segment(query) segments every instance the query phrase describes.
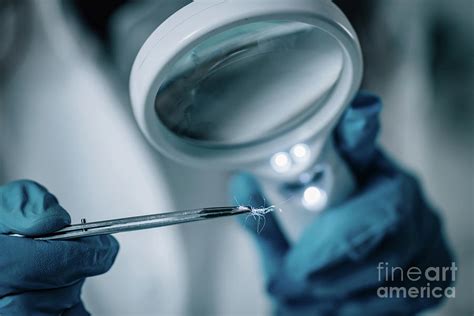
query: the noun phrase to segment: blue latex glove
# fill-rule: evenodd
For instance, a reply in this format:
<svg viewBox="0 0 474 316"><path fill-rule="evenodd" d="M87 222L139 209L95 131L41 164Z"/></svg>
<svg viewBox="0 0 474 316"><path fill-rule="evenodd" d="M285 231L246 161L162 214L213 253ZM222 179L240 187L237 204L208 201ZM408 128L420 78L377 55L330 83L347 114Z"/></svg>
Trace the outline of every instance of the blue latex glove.
<svg viewBox="0 0 474 316"><path fill-rule="evenodd" d="M444 240L439 218L427 203L416 179L389 161L376 147L375 142L379 127L378 117L381 107L381 101L371 94L359 94L342 118L335 132L335 141L342 156L350 166L358 181L358 190L352 198L341 205L325 211L306 228L301 238L293 246L288 242L273 214L266 214L266 224L259 234L255 222L241 218L255 239L261 255L267 282L267 289L274 301L278 315L410 315L439 303L440 299L431 298L417 299L402 299L378 298L376 289L381 286L425 286L428 281L421 279L419 283L396 281L385 282L383 276L380 281L377 267L380 262L387 262L392 266L407 268L413 265L423 270L430 266L451 266L452 256ZM255 178L247 174L239 174L231 180L231 195L240 201L250 201L253 206L260 207L266 203ZM430 285L445 288L450 284L450 280Z"/></svg>
<svg viewBox="0 0 474 316"><path fill-rule="evenodd" d="M82 286L86 277L102 274L109 270L114 261L118 251L118 242L111 236L88 237L70 241L37 241L30 238L13 237L6 234L19 234L27 236L34 236L50 233L60 229L70 224L70 216L59 204L56 198L43 187L36 183L24 180L10 183L0 187L0 315L89 315L82 304L80 296Z"/></svg>

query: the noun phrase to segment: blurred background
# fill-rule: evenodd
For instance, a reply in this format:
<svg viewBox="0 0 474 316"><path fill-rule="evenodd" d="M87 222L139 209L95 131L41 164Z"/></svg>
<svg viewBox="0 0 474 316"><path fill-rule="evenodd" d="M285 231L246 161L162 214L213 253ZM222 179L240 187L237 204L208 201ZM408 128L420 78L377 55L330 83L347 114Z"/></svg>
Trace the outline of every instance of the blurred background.
<svg viewBox="0 0 474 316"><path fill-rule="evenodd" d="M161 157L149 148L134 123L128 99L128 76L134 57L149 34L171 14L189 2L181 0L141 1L111 0L95 1L73 0L0 0L0 183L20 178L32 178L45 184L72 213L74 221L86 216L90 220L136 214L136 210L177 209L225 203L227 174L187 168ZM420 177L427 195L444 219L445 229L457 257L459 269L456 296L430 315L466 315L474 313L474 229L474 38L474 2L470 0L386 0L338 1L337 4L349 18L360 38L365 60L364 88L380 95L385 103L380 142L388 152ZM110 274L87 281L84 293L86 304L97 314L107 315L112 305L123 312L143 314L155 307L167 314L203 313L220 315L233 310L237 314L265 314L269 309L269 303L263 293L257 259L250 242L235 223L220 221L214 223L189 225L136 234L133 239L121 235L122 253ZM251 268L231 276L221 266L226 263ZM206 237L206 247L195 238L210 230L220 238ZM214 274L215 278L203 284L201 275ZM144 246L144 240L161 250L153 251ZM209 184L204 189L200 183L204 177ZM226 280L226 289L214 280ZM119 303L115 297L128 297Z"/></svg>

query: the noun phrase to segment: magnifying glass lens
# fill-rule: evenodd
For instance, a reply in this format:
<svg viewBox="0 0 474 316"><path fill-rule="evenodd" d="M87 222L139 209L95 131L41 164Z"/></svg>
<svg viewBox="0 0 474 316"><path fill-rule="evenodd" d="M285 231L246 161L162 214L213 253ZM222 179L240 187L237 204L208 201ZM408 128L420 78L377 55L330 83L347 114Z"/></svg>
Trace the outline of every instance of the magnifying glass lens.
<svg viewBox="0 0 474 316"><path fill-rule="evenodd" d="M176 62L169 67L168 74L160 87L155 100L155 109L161 123L178 137L202 146L219 147L232 147L254 143L274 137L298 124L320 107L337 82L343 67L343 53L337 41L326 32L314 26L300 22L286 21L266 21L251 23L230 28L207 37L179 57Z"/></svg>

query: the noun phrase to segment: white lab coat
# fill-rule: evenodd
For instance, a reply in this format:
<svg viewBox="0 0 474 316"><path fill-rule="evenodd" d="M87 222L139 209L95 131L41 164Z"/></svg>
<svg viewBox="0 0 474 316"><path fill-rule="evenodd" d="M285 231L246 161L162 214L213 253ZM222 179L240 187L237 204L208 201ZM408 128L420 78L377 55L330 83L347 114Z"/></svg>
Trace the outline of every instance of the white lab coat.
<svg viewBox="0 0 474 316"><path fill-rule="evenodd" d="M84 39L76 38L63 29L49 29L47 25L54 16L40 17L44 13L36 8L31 24L31 41L21 63L0 91L0 183L21 178L33 179L45 185L71 214L74 223L83 218L91 221L203 206L223 205L227 203L226 175L218 172L193 170L164 159L149 147L136 125L131 113L126 92L116 87L104 67L86 47ZM269 306L265 293L257 254L249 238L232 218L116 235L121 247L116 263L106 275L88 279L84 286L83 297L87 308L95 315L256 315L267 314ZM56 47L61 35L64 41L76 41L75 46Z"/></svg>

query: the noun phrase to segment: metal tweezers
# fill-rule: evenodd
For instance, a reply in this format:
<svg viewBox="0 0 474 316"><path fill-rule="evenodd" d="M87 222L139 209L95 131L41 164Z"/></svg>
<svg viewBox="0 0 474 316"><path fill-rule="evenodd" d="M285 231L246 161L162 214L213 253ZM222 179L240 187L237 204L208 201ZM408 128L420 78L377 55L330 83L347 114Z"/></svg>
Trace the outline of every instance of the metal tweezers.
<svg viewBox="0 0 474 316"><path fill-rule="evenodd" d="M221 207L205 208L173 212L133 217L102 221L87 223L85 219L81 219L81 224L72 225L50 234L36 237L35 240L55 240L59 239L63 240L89 236L109 234L147 229L203 220L211 219L221 217L237 215L252 212L251 208L246 206L232 206L230 207Z"/></svg>

